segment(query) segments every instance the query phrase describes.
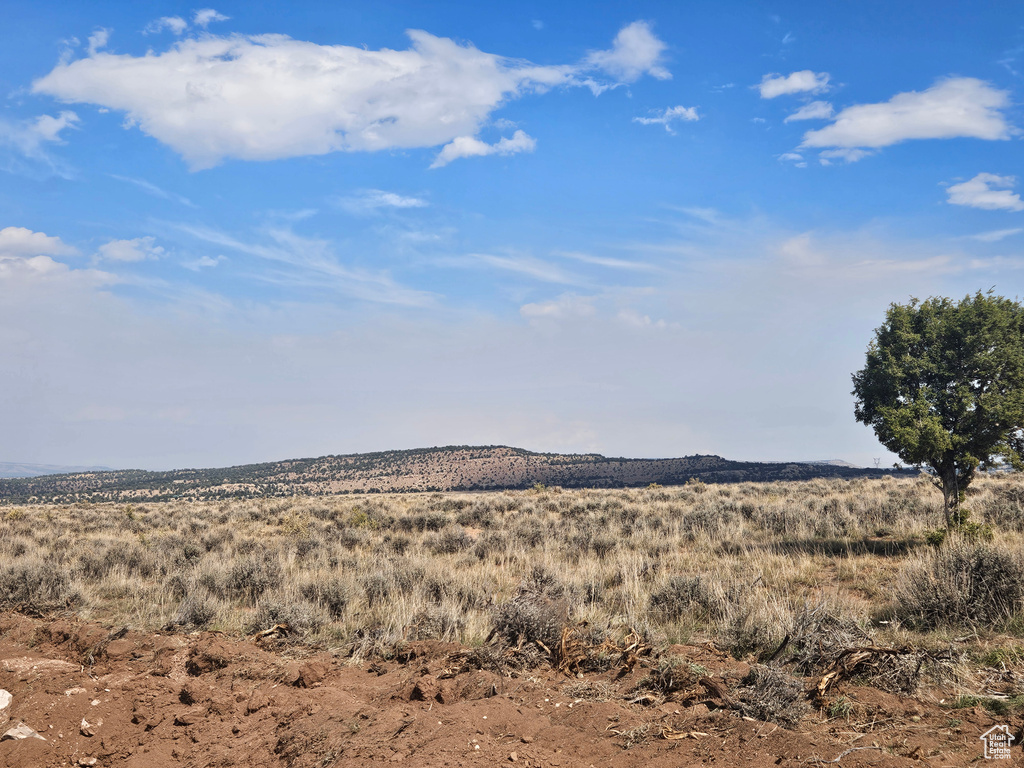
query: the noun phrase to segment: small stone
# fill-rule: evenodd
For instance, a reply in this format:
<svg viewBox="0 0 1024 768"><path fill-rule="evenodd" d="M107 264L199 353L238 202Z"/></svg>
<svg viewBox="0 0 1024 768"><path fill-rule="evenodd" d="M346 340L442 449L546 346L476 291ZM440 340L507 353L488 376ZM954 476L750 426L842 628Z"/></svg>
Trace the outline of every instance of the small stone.
<svg viewBox="0 0 1024 768"><path fill-rule="evenodd" d="M95 766L97 763L97 758L93 757L83 757L78 759L78 765L87 767L90 766Z"/></svg>
<svg viewBox="0 0 1024 768"><path fill-rule="evenodd" d="M518 757L517 753L513 751L509 756L509 760L512 762L517 762L518 758Z"/></svg>
<svg viewBox="0 0 1024 768"><path fill-rule="evenodd" d="M533 742L534 741L533 737L529 736L522 736L520 740L521 740L521 742L525 744L529 744Z"/></svg>
<svg viewBox="0 0 1024 768"><path fill-rule="evenodd" d="M10 709L13 701L13 697L11 693L5 690L0 689L0 724L6 723L9 719Z"/></svg>
<svg viewBox="0 0 1024 768"><path fill-rule="evenodd" d="M102 719L94 723L90 723L84 718L83 718L80 725L80 732L83 736L90 737L94 736L97 728L102 725Z"/></svg>
<svg viewBox="0 0 1024 768"><path fill-rule="evenodd" d="M23 723L19 724L5 731L0 737L0 741L9 740L16 740L30 738L37 738L45 741L46 739L31 728Z"/></svg>

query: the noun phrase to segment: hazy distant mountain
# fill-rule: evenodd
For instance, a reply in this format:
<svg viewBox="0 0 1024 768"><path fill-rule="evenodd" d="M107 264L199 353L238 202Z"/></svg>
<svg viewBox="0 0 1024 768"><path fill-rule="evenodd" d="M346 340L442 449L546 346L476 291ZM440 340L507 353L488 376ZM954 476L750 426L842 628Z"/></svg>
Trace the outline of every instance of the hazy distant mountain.
<svg viewBox="0 0 1024 768"><path fill-rule="evenodd" d="M663 459L608 458L597 454L560 454L538 453L505 446L451 446L445 447L301 459L214 469L187 469L164 472L129 470L61 474L42 477L0 480L0 498L15 501L38 500L42 501L206 499L420 491L463 491L530 488L538 483L551 486L612 488L616 487L681 484L692 478L711 483L808 479L816 477L853 477L892 474L893 470L854 468L827 463L767 463L730 461L717 456L703 455Z"/></svg>
<svg viewBox="0 0 1024 768"><path fill-rule="evenodd" d="M21 478L61 474L104 471L109 471L110 467L67 466L9 462L0 462L0 478Z"/></svg>
<svg viewBox="0 0 1024 768"><path fill-rule="evenodd" d="M856 468L860 468L859 465L856 465L841 459L826 459L822 460L818 460L802 461L797 463L816 465L825 465L841 467Z"/></svg>

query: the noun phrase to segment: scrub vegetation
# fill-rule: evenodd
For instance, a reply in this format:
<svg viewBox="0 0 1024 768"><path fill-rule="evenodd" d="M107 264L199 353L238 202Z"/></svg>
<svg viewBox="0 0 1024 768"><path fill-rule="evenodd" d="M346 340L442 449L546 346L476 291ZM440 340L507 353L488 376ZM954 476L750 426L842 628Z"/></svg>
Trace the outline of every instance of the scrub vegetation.
<svg viewBox="0 0 1024 768"><path fill-rule="evenodd" d="M201 502L0 506L0 608L44 615L66 611L85 619L149 629L216 629L238 637L286 623L293 638L357 654L387 653L409 640L444 639L472 647L494 642L552 650L564 627L586 626L588 643L632 632L648 646L709 641L738 658L764 661L798 657L805 671L826 663L802 657L801 641L830 627L852 643L937 649L967 634L972 642L955 644L957 654L1013 647L1024 630L1024 480L1012 475L976 480L967 501L977 522L972 537L935 535L943 519L942 499L925 477L679 486L620 490L565 490L537 485L532 490L466 494L438 493Z"/></svg>

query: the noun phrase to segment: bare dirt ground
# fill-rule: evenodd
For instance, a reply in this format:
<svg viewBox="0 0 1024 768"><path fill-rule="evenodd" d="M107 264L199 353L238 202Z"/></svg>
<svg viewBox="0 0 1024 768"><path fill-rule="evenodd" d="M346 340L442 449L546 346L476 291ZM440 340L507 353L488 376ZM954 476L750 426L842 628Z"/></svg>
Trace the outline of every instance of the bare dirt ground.
<svg viewBox="0 0 1024 768"><path fill-rule="evenodd" d="M872 688L844 685L845 716L830 718L812 707L792 729L744 716L721 703L748 672L748 666L709 646L674 647L705 669L711 684L703 701L644 704L625 695L654 662L646 658L626 674L619 669L579 678L543 668L514 678L464 666L464 648L449 643L409 643L395 659L353 663L339 655L281 641L230 640L216 633L176 634L121 632L75 619L45 621L11 613L0 615L0 687L14 695L6 728L23 722L46 738L0 741L0 765L11 768L61 766L352 766L392 762L413 766L644 766L650 768L708 765L735 766L961 766L983 762L981 733L1004 722L1017 737L1009 765L1019 764L1023 720L1019 715L998 721L982 708L951 710L939 704L940 691L914 698L891 695Z"/></svg>

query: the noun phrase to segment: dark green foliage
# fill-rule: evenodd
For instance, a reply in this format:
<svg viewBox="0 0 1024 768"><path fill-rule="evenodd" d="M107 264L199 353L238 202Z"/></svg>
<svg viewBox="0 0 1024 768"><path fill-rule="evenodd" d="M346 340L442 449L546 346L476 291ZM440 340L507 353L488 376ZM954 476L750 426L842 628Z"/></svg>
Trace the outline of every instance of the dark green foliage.
<svg viewBox="0 0 1024 768"><path fill-rule="evenodd" d="M954 526L953 514L979 466L1003 458L1019 466L1024 456L1024 306L1002 297L979 292L957 303L945 297L891 305L867 352L866 367L853 375L856 419L872 427L881 443L909 465L930 467L943 491L948 528Z"/></svg>

